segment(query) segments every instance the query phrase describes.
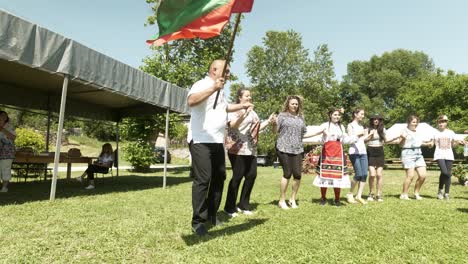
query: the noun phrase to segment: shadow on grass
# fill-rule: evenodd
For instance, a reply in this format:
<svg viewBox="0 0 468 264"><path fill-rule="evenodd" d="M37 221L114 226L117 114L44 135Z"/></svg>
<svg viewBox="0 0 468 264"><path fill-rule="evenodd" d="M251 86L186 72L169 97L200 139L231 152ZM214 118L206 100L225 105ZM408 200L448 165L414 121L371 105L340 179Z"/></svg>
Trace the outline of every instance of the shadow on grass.
<svg viewBox="0 0 468 264"><path fill-rule="evenodd" d="M463 213L468 213L468 208L457 208L457 211L459 211Z"/></svg>
<svg viewBox="0 0 468 264"><path fill-rule="evenodd" d="M207 235L203 236L199 236L195 234L187 235L182 236L183 239L188 246L192 246L197 244L206 242L216 238L219 236L223 236L230 235L248 230L264 223L268 220L266 219L248 219L246 223L243 223L238 225L230 226L217 230L213 231L209 231Z"/></svg>
<svg viewBox="0 0 468 264"><path fill-rule="evenodd" d="M123 175L125 176L96 178L96 189L92 190L84 190L85 184L73 180L59 179L57 182L56 195L56 199L60 199L73 197L98 195L112 193L136 191L163 187L163 176L149 176ZM12 183L8 193L0 193L0 206L12 204L22 204L28 202L49 200L51 185L51 180L46 181L41 181ZM168 176L166 179L166 186L168 187L193 181L188 177L178 177Z"/></svg>

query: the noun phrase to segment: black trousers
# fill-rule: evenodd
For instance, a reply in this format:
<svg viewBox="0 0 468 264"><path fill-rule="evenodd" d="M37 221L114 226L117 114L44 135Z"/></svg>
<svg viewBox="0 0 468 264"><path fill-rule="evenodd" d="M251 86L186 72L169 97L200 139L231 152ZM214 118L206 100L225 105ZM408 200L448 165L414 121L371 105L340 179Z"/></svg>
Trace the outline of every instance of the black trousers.
<svg viewBox="0 0 468 264"><path fill-rule="evenodd" d="M89 180L94 180L94 173L107 173L109 172L109 168L102 166L94 164L90 164L86 170L87 176Z"/></svg>
<svg viewBox="0 0 468 264"><path fill-rule="evenodd" d="M449 193L450 189L451 181L451 173L453 162L453 160L448 160L440 159L438 160L437 160L441 173L440 172L439 183L439 190L442 190L445 184L445 193Z"/></svg>
<svg viewBox="0 0 468 264"><path fill-rule="evenodd" d="M301 179L302 171L302 165L303 153L297 154L291 154L282 152L278 150L276 152L280 163L282 167L283 171L283 177L287 179L290 179L292 174L294 179L300 180Z"/></svg>
<svg viewBox="0 0 468 264"><path fill-rule="evenodd" d="M257 161L256 156L251 156L228 154L231 163L233 174L232 178L229 183L228 189L228 193L226 199L224 210L227 212L232 213L236 212L236 204L239 187L242 180L245 175L245 178L242 189L238 206L242 210L250 210L250 197L255 181L257 174Z"/></svg>
<svg viewBox="0 0 468 264"><path fill-rule="evenodd" d="M216 214L220 206L222 196L224 181L226 177L225 160L225 155L224 148L222 143L191 143L189 148L192 156L192 167L194 177L192 187L192 205L193 211L192 222L192 226L195 227L206 222L208 220L212 222L216 220Z"/></svg>

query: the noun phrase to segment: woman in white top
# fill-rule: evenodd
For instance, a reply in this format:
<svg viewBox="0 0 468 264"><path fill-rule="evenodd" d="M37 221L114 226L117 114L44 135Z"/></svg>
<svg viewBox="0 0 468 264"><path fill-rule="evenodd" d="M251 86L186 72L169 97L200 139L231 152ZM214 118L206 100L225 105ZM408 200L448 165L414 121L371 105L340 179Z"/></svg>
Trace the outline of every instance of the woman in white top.
<svg viewBox="0 0 468 264"><path fill-rule="evenodd" d="M441 199L449 200L449 194L451 182L451 172L454 159L454 154L451 146L459 142L455 140L455 133L447 127L448 123L448 117L445 115L440 115L437 120L438 126L438 132L434 136L435 150L434 154L434 158L437 162L441 171L439 179L439 184L437 198L443 200ZM445 194L444 191L444 185L445 187ZM460 143L464 143L462 140Z"/></svg>
<svg viewBox="0 0 468 264"><path fill-rule="evenodd" d="M400 136L401 140L400 144L402 147L402 152L401 157L404 168L406 171L406 177L403 186L402 194L400 195L400 199L405 200L410 200L408 193L409 187L413 179L415 170L418 174L418 178L415 184L414 193L415 200L423 200L419 193L426 177L426 164L421 150L421 146L428 145L428 146L432 145L432 141L424 142L423 139L422 134L416 130L420 120L418 116L414 115L410 115L407 120L407 127L402 132Z"/></svg>
<svg viewBox="0 0 468 264"><path fill-rule="evenodd" d="M368 203L362 198L362 194L367 180L368 172L368 161L366 148L365 143L369 136L368 134L368 130L364 128L361 123L364 117L365 113L363 108L356 108L353 112L353 121L348 125L347 129L348 135L357 136L357 141L350 146L349 150L349 154L350 160L353 165L355 175L351 183L351 187L349 192L347 195L347 199L348 203L356 203L356 201L362 204ZM353 196L354 188L358 183L358 191L355 198Z"/></svg>
<svg viewBox="0 0 468 264"><path fill-rule="evenodd" d="M94 177L94 173L108 173L114 161L114 155L113 151L112 146L110 143L107 143L103 144L102 149L97 161L92 164L88 165L88 167L85 172L80 176L82 177L77 178L78 181L82 181L84 176L84 175L88 175L89 184L85 189L91 190L90 189L95 189Z"/></svg>
<svg viewBox="0 0 468 264"><path fill-rule="evenodd" d="M15 149L14 143L16 136L15 129L10 125L9 120L8 114L4 111L0 111L0 179L2 182L2 187L0 190L0 192L8 192L8 185L11 179L11 166L14 159Z"/></svg>

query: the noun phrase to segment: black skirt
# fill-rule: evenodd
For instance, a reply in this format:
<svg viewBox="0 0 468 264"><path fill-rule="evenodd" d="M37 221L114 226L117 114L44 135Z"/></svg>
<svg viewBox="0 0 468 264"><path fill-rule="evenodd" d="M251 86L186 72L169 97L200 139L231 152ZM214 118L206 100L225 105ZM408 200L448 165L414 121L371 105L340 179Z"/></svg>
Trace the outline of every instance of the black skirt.
<svg viewBox="0 0 468 264"><path fill-rule="evenodd" d="M381 147L367 147L368 162L368 166L377 167L384 167L384 161L385 163L384 154L384 150L383 146L379 146Z"/></svg>

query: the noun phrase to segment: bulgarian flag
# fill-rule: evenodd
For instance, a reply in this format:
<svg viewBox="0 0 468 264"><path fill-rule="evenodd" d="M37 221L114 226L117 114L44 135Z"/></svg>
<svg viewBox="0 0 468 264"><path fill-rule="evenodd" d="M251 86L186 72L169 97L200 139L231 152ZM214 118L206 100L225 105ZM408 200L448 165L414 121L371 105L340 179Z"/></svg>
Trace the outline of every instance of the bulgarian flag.
<svg viewBox="0 0 468 264"><path fill-rule="evenodd" d="M183 39L189 39L198 37L204 39L219 36L222 30L229 20L232 13L242 13L251 11L253 4L253 0L162 0L157 11L157 22L159 29L159 33L155 35L152 39L145 41L151 45L161 45L172 40Z"/></svg>

